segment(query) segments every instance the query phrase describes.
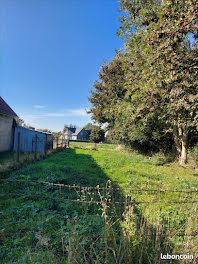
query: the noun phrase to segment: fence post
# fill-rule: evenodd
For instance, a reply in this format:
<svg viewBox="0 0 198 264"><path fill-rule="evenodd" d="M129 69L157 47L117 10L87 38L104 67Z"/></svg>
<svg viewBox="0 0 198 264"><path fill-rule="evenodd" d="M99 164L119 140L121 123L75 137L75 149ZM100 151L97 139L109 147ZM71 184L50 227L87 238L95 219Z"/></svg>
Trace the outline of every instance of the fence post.
<svg viewBox="0 0 198 264"><path fill-rule="evenodd" d="M65 144L64 147L66 150L67 146L67 140L65 138L64 143Z"/></svg>
<svg viewBox="0 0 198 264"><path fill-rule="evenodd" d="M37 159L37 133L35 136L35 149L34 158L36 162Z"/></svg>
<svg viewBox="0 0 198 264"><path fill-rule="evenodd" d="M47 156L47 135L46 133L45 140L45 144L44 151L44 155Z"/></svg>
<svg viewBox="0 0 198 264"><path fill-rule="evenodd" d="M58 136L57 139L56 150L58 147Z"/></svg>
<svg viewBox="0 0 198 264"><path fill-rule="evenodd" d="M69 138L67 143L68 147L69 148L70 143Z"/></svg>
<svg viewBox="0 0 198 264"><path fill-rule="evenodd" d="M20 132L18 132L18 138L17 151L17 155L16 159L17 157L17 162L21 161L20 160L20 141L21 137L20 136Z"/></svg>
<svg viewBox="0 0 198 264"><path fill-rule="evenodd" d="M63 137L62 140L61 147L63 151Z"/></svg>

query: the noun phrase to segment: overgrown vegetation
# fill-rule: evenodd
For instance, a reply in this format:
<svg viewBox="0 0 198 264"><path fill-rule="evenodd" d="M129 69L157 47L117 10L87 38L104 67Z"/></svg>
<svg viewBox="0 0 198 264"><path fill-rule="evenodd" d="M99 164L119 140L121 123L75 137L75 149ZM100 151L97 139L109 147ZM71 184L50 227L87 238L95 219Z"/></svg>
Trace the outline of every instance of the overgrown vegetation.
<svg viewBox="0 0 198 264"><path fill-rule="evenodd" d="M197 66L198 60L197 31L198 27L197 22L198 1L194 0L165 0L161 1L155 0L121 0L120 5L123 15L120 19L121 23L121 27L118 33L124 38L125 49L117 53L115 58L107 64L103 65L102 69L99 73L99 81L95 82L93 90L89 99L92 104L91 112L93 119L101 124L107 124L108 135L109 139L122 143L145 152L158 151L168 152L172 151L176 151L180 165L184 166L187 162L188 149L198 142L198 81Z"/></svg>
<svg viewBox="0 0 198 264"><path fill-rule="evenodd" d="M0 154L0 175L7 174L9 174L10 171L21 168L23 165L34 162L35 160L35 154L32 152L21 152L20 155L20 159L18 163L17 160L17 156L16 152L3 152L1 153ZM45 154L41 152L38 152L36 156L36 160L39 160L45 158L47 156L51 155L53 151L52 151L51 150L47 151L46 156L45 155ZM59 151L59 149L56 149L58 150L53 150L55 151ZM61 151L63 149L61 148L60 148Z"/></svg>
<svg viewBox="0 0 198 264"><path fill-rule="evenodd" d="M90 141L97 143L101 143L100 142L104 141L105 135L105 133L103 129L99 126L93 125L91 129Z"/></svg>
<svg viewBox="0 0 198 264"><path fill-rule="evenodd" d="M162 166L156 162L155 158L145 157L135 152L128 152L123 149L118 150L116 145L109 145L97 144L97 150L91 150L93 144L71 142L71 149L56 153L48 158L26 166L9 174L5 179L10 181L1 181L1 235L0 239L1 247L1 263L109 263L135 263L160 263L160 253L189 253L195 255L192 263L196 263L198 238L198 223L197 218L198 204L191 201L197 201L197 192L189 192L198 190L197 170L179 168L177 164L169 164ZM74 187L55 186L38 181L69 185ZM96 189L84 189L77 186L96 186ZM171 190L182 190L187 192L171 192ZM98 201L98 203L89 203L85 201ZM98 188L107 187L106 191ZM156 191L146 192L144 189ZM121 204L110 203L120 201ZM111 189L119 187L122 189Z"/></svg>

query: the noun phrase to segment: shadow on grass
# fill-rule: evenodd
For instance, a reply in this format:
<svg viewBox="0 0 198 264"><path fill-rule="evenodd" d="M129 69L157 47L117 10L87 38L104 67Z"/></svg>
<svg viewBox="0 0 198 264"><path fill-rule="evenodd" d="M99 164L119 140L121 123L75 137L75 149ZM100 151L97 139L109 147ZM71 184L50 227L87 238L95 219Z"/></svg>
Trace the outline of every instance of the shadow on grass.
<svg viewBox="0 0 198 264"><path fill-rule="evenodd" d="M2 197L1 204L3 213L2 229L6 233L24 233L24 235L17 237L7 237L0 240L1 244L5 249L1 254L2 263L12 263L13 260L25 263L37 263L38 260L47 263L54 260L58 263L114 263L133 264L161 263L160 259L160 253L172 253L172 246L169 242L165 247L163 242L167 242L166 234L160 235L159 231L153 225L149 224L137 207L126 205L126 198L120 190L111 190L118 187L114 182L110 183L110 180L101 168L100 168L91 155L84 153L79 154L73 149L67 149L67 150L57 153L46 159L24 167L9 174L9 179L28 180L31 182L12 182L8 184L4 183L1 184L1 192L14 195ZM43 184L35 184L34 180L47 181L56 184L72 185L70 187L65 187ZM108 188L106 189L85 189L81 187L89 186L99 186ZM24 255L24 250L30 252ZM20 195L21 197L15 196L14 193ZM113 203L118 201L120 204ZM171 263L177 263L176 260Z"/></svg>

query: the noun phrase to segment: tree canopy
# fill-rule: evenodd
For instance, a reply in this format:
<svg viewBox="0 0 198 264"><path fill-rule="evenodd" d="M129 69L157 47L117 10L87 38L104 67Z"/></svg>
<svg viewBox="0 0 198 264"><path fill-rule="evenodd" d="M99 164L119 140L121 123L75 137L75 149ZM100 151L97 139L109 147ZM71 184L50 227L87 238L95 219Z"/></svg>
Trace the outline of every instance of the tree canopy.
<svg viewBox="0 0 198 264"><path fill-rule="evenodd" d="M91 130L94 125L91 123L87 123L84 127L85 130Z"/></svg>
<svg viewBox="0 0 198 264"><path fill-rule="evenodd" d="M124 13L120 20L122 25L118 33L124 38L125 44L125 48L122 52L118 52L113 60L107 64L103 66L99 74L100 81L95 82L93 90L89 99L92 104L91 112L92 118L101 124L106 123L112 138L129 145L139 144L148 148L156 148L161 149L165 146L171 148L173 140L178 153L180 164L183 165L187 162L187 154L189 143L190 135L197 133L198 127L198 80L197 71L198 65L197 32L198 27L197 22L197 14L198 4L196 0L165 0L163 1L151 0L146 1L142 0L120 0L120 7Z"/></svg>

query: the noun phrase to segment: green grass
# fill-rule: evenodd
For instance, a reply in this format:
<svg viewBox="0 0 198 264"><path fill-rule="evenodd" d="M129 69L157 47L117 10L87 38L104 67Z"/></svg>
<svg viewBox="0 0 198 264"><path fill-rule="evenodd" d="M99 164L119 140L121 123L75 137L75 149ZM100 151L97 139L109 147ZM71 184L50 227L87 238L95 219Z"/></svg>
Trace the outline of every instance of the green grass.
<svg viewBox="0 0 198 264"><path fill-rule="evenodd" d="M173 201L193 201L198 200L197 193L176 193L172 192L162 193L133 192L129 189L186 190L198 190L198 178L195 170L181 168L175 163L162 166L156 165L156 161L135 153L118 150L116 145L98 144L97 150L93 150L91 143L78 143L72 142L70 149L56 153L45 159L32 164L27 165L20 169L10 173L7 178L14 180L36 180L73 185L90 186L106 186L107 181L111 180L113 187L119 187L123 190L115 191L111 194L115 200L120 201L130 200L149 203L138 205L132 208L133 212L129 215L130 207L108 208L108 213L119 220L114 224L109 236L116 233L121 242L121 233L126 232L129 239L131 260L125 258L116 263L137 263L141 257L142 263L147 263L162 250L167 250L163 245L159 246L156 240L156 234L160 234L162 238L161 245L166 240L169 250L175 252L188 250L195 255L197 251L197 237L194 236L187 241L185 235L194 234L198 231L197 212L197 203L177 204L172 204ZM97 253L103 260L101 253L105 246L105 241L100 240L95 245L94 251L90 249L90 241L97 240L100 235L104 234L105 220L101 213L104 212L104 208L96 204L76 203L69 201L63 201L57 199L88 199L99 200L98 190L85 192L78 190L26 182L1 182L1 193L13 194L13 196L1 196L1 232L6 235L0 237L2 248L0 255L1 263L75 263L70 260L81 253L88 259L90 263L103 263L102 260L95 261ZM146 240L142 234L142 229L144 234L155 235L154 239ZM109 264L116 262L111 255L108 260ZM109 194L101 192L102 199ZM78 263L85 262L84 258L79 258ZM10 235L6 233L21 233L21 235ZM163 203L150 203L157 200Z"/></svg>

